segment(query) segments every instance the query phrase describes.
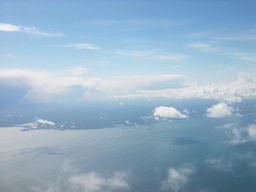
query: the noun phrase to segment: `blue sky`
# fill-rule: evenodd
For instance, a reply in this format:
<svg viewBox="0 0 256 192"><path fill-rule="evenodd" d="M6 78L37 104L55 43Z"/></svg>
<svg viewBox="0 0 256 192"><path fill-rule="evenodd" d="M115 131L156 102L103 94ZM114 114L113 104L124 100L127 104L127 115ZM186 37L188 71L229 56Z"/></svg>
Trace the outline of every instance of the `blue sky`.
<svg viewBox="0 0 256 192"><path fill-rule="evenodd" d="M46 93L41 100L51 100L61 95L70 98L74 98L82 92L83 98L128 97L144 97L145 91L150 90L165 92L169 90L180 92L179 88L186 88L193 91L196 82L201 89L213 89L207 87L215 83L218 90L225 90L233 85L240 94L242 87L249 87L244 92L250 92L250 99L256 93L252 92L254 85L238 86L239 82L255 82L256 70L256 59L255 44L256 38L255 15L256 1L205 1L201 0L187 1L89 1L5 1L0 2L0 77L5 86L12 86L25 87L30 90L26 94L31 99L35 99L37 94Z"/></svg>

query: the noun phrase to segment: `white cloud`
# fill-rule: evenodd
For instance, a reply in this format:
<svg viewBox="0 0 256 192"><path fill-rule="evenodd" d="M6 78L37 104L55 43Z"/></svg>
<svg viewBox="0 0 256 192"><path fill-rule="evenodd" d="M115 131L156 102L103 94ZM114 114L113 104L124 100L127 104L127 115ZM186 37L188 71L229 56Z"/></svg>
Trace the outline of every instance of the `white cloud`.
<svg viewBox="0 0 256 192"><path fill-rule="evenodd" d="M67 74L67 71L61 72L57 72L51 73L43 71L15 70L0 70L0 75L1 83L7 84L8 86L23 87L26 94L22 98L31 101L61 101L73 99L80 99L89 98L91 99L109 97L114 97L114 94L122 95L128 93L144 88L145 89L154 89L169 86L181 86L185 78L183 75L152 75L130 76L112 77L114 78L108 79L79 76L72 76L75 74L79 75L88 70L84 68L72 68L69 70L72 74Z"/></svg>
<svg viewBox="0 0 256 192"><path fill-rule="evenodd" d="M172 107L160 106L161 107L156 107L153 112L154 117L158 120L160 119L158 118L188 118L188 116L181 113L179 111Z"/></svg>
<svg viewBox="0 0 256 192"><path fill-rule="evenodd" d="M219 170L225 172L233 172L233 163L231 162L229 162L223 158L216 159L214 158L207 158L209 159L205 160L205 164L211 167L211 168Z"/></svg>
<svg viewBox="0 0 256 192"><path fill-rule="evenodd" d="M10 24L0 23L0 31L9 32L18 32L30 35L41 37L45 37L60 36L64 36L64 34L63 33L55 32L47 32L41 31L34 27L30 27L18 26Z"/></svg>
<svg viewBox="0 0 256 192"><path fill-rule="evenodd" d="M233 111L234 111L233 107L229 107L227 104L223 103L218 103L220 104L214 105L210 108L207 109L207 113L206 115L207 117L218 118L224 117L231 116L233 115Z"/></svg>
<svg viewBox="0 0 256 192"><path fill-rule="evenodd" d="M101 48L99 46L91 44L83 43L78 43L74 44L70 44L63 47L69 48L69 47L77 49L85 49L94 50L98 50Z"/></svg>
<svg viewBox="0 0 256 192"><path fill-rule="evenodd" d="M81 188L82 188L83 191L88 192L103 191L116 190L125 189L129 189L129 186L126 180L127 178L127 174L123 173L118 173L118 172L112 177L105 178L103 177L99 174L95 172L90 172L92 173L83 174L72 176L71 176L68 181L72 186L70 187L74 189Z"/></svg>
<svg viewBox="0 0 256 192"><path fill-rule="evenodd" d="M21 127L31 129L46 128L56 128L55 123L51 121L41 119L37 118L36 117L36 121L24 124L16 125L17 127Z"/></svg>
<svg viewBox="0 0 256 192"><path fill-rule="evenodd" d="M172 191L176 192L180 191L185 184L190 180L189 177L191 175L195 172L195 168L193 165L189 164L186 165L186 166L176 169L170 168L168 172L168 176L167 179L162 182L162 190L165 190L172 189Z"/></svg>
<svg viewBox="0 0 256 192"><path fill-rule="evenodd" d="M21 26L17 26L9 24L0 23L0 31L11 32L19 32L20 30Z"/></svg>
<svg viewBox="0 0 256 192"><path fill-rule="evenodd" d="M213 84L201 86L194 84L185 84L186 77L182 75L176 74L146 75L122 76L118 76L106 78L101 78L81 76L73 76L76 75L80 75L88 70L85 68L72 68L67 71L53 72L24 70L16 69L4 70L0 70L0 83L10 86L23 88L26 93L22 98L31 101L63 101L73 99L84 99L89 98L93 99L102 98L159 98L182 99L200 98L203 99L213 99L228 102L240 102L244 99L251 99L256 98L256 80L248 75L243 73L240 74L237 82L226 84Z"/></svg>
<svg viewBox="0 0 256 192"><path fill-rule="evenodd" d="M129 98L162 98L185 99L197 98L206 99L211 99L229 102L240 102L244 99L249 99L256 98L256 82L255 78L249 76L244 73L240 73L238 80L239 81L228 84L213 84L201 86L197 84L190 84L186 87L157 90L139 90L134 93L127 94L127 95L118 96L116 97Z"/></svg>

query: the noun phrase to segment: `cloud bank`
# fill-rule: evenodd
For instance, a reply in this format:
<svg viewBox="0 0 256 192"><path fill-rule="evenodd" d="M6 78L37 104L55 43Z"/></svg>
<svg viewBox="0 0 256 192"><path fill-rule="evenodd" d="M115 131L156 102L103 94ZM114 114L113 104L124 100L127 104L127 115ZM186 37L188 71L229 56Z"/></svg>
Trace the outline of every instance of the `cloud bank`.
<svg viewBox="0 0 256 192"><path fill-rule="evenodd" d="M251 99L256 98L256 79L244 73L240 74L237 82L235 82L228 84L213 84L201 86L197 84L191 84L185 83L186 79L185 75L175 74L148 75L118 76L106 78L88 77L85 74L90 70L82 67L74 67L63 73L63 71L52 72L42 71L36 71L16 69L6 70L0 70L0 86L6 88L4 93L0 94L7 98L11 97L13 93L7 89L20 89L20 99L39 102L46 102L63 101L106 98L135 98L147 98L145 99L156 98L183 99L192 99L196 98L201 99L206 99L217 100L228 103L236 102L240 102L244 99ZM213 112L220 108L226 111L221 115L230 115L233 109L223 104L221 104L209 110L208 116L219 116Z"/></svg>
<svg viewBox="0 0 256 192"><path fill-rule="evenodd" d="M256 98L256 79L244 73L239 73L238 81L228 84L213 84L201 86L197 84L189 84L185 87L174 89L174 88L159 90L140 90L135 93L121 96L121 97L126 98L159 98L182 99L190 99L194 98L218 100L228 102L241 102L245 99L251 99Z"/></svg>

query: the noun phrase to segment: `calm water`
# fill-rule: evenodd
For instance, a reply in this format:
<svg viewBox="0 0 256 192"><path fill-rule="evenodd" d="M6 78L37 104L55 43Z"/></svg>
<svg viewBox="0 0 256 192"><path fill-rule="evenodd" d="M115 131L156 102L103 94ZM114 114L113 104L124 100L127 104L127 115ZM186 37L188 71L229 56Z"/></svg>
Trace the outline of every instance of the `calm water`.
<svg viewBox="0 0 256 192"><path fill-rule="evenodd" d="M150 105L147 110L133 118L123 115L123 119L118 116L120 121L111 127L109 123L107 128L100 127L92 129L81 129L82 115L75 118L71 121L68 115L59 117L47 115L52 118L41 117L39 112L33 116L17 110L12 112L12 116L7 116L8 110L2 116L2 123L12 122L17 125L35 121L35 117L55 122L55 127L45 127L34 130L17 127L0 127L0 191L9 192L76 192L119 191L154 192L158 191L191 192L238 192L242 191L254 192L256 188L256 146L254 140L249 140L247 131L251 125L255 125L256 116L253 110L244 115L218 119L202 117L197 117L181 120L174 120L162 122L155 122L151 119L143 124L143 119L137 117L145 117L153 113ZM59 129L64 121L79 128ZM106 109L104 113L98 114L99 120L110 119ZM111 111L111 121L116 121L113 114L119 114L117 109ZM136 110L132 108L123 113L128 114ZM82 109L77 109L75 114L81 114ZM234 133L238 130L241 139ZM238 139L239 143L231 144ZM124 124L128 120L131 125ZM240 142L245 138L247 142ZM125 107L117 105L116 108ZM121 122L123 125L118 126Z"/></svg>

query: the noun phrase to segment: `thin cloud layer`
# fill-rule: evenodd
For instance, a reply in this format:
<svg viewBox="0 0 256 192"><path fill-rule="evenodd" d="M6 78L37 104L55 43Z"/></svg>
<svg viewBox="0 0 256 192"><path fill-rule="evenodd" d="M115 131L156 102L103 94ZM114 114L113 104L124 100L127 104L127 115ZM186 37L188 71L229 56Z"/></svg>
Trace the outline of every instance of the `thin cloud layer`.
<svg viewBox="0 0 256 192"><path fill-rule="evenodd" d="M24 34L36 36L41 37L45 37L64 36L64 34L63 33L55 32L47 32L41 31L35 27L27 27L14 25L10 24L0 23L0 31L9 32L17 32L24 33Z"/></svg>

